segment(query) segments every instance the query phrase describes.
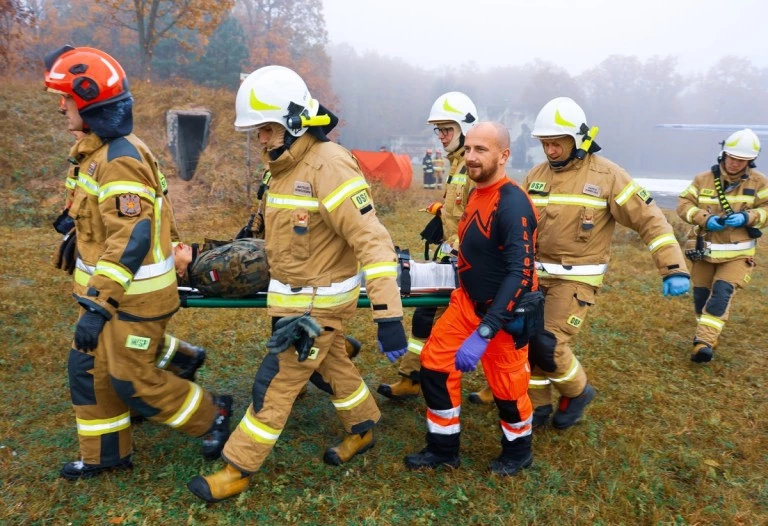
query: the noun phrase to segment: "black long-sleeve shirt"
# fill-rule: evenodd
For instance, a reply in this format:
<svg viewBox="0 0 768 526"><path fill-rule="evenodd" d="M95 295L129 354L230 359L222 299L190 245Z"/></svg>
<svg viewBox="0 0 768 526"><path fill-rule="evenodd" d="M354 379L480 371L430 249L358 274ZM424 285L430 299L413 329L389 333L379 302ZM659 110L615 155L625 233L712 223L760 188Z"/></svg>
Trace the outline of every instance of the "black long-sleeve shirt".
<svg viewBox="0 0 768 526"><path fill-rule="evenodd" d="M486 311L482 317L483 323L496 332L512 319L515 306L524 293L531 290L535 282L534 253L537 218L534 207L528 196L516 183L505 177L493 185L485 188L475 188L470 195L465 211L459 223L460 248L458 266L460 285L467 293L471 300L480 306L479 311Z"/></svg>

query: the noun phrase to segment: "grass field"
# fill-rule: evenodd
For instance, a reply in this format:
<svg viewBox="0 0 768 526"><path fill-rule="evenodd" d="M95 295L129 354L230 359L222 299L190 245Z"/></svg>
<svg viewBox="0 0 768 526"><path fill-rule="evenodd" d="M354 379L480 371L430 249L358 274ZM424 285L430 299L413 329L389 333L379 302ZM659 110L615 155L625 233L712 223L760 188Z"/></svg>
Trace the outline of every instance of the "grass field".
<svg viewBox="0 0 768 526"><path fill-rule="evenodd" d="M617 229L612 265L597 303L575 345L598 393L582 423L562 433L549 429L534 434L535 465L516 478L504 479L489 475L486 464L498 454L500 435L495 409L464 404L461 468L455 471L409 472L402 466L403 455L422 447L425 428L423 400L394 403L376 396L383 413L375 448L344 466L330 467L321 462L323 451L343 435L327 395L310 386L308 395L296 403L289 424L247 493L211 507L194 498L184 486L192 476L217 470L222 464L201 459L199 441L147 422L135 429L135 470L74 483L58 478L59 466L78 457L77 439L67 385L66 361L76 315L71 295L71 278L49 264L58 237L49 224L60 208L66 137L47 134L51 114L14 121L17 128L47 126L45 137L10 129L9 118L17 111L12 93L0 90L5 145L13 153L0 185L0 232L4 243L0 265L0 325L5 349L0 355L0 524L78 525L235 524L339 524L343 525L458 524L486 525L615 524L768 524L768 339L766 335L768 276L760 265L749 288L739 293L712 363L698 366L688 360L695 323L691 297L662 298L660 280L642 243L632 231ZM201 384L215 392L234 392L236 421L248 405L252 379L264 352L268 321L262 309L187 309L175 315L169 328L175 335L208 348L210 358L198 376ZM217 193L210 174L189 184L171 177L171 189L184 239L230 238L248 217L246 208ZM419 188L397 198L379 193L381 217L396 242L418 254L422 246L418 234L427 217L417 211L438 194ZM396 368L375 350L375 330L368 311L360 309L348 328L366 346L356 361L371 390L396 378ZM482 377L476 373L464 376L465 393L482 386ZM214 148L202 162L203 170L228 156ZM768 263L768 249L759 247L758 263ZM159 152L163 143L151 133L148 143ZM679 234L684 230L677 219L669 216Z"/></svg>

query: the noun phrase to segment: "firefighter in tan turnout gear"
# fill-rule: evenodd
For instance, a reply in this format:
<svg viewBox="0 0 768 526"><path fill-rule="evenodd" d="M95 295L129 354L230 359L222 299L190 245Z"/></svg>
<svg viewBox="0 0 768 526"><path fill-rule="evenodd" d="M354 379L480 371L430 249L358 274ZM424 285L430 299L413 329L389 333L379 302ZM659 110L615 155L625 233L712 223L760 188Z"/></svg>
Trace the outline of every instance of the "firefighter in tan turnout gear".
<svg viewBox="0 0 768 526"><path fill-rule="evenodd" d="M617 222L639 233L663 279L663 295L676 296L687 292L690 282L682 252L670 225L647 191L640 187L619 165L594 154L600 148L593 142L598 128L588 128L584 110L570 98L560 97L548 102L537 115L531 136L540 140L548 160L531 169L521 185L527 190L539 212L537 266L540 286L545 295L545 332L530 342L529 355L533 367L529 390L534 409L533 423L535 428L551 422L555 428L564 429L577 423L595 394L579 361L572 352L571 341L582 328L599 289L608 266L612 233ZM559 403L552 417L553 389L559 394Z"/></svg>
<svg viewBox="0 0 768 526"><path fill-rule="evenodd" d="M81 308L68 364L70 391L76 417L81 459L64 465L60 476L70 480L92 477L106 470L132 468L131 411L159 423L163 423L190 435L203 437L203 455L216 458L229 435L228 418L232 400L230 396L213 397L199 386L156 367L156 350L164 344L166 324L179 305L171 246L172 212L164 206L163 191L154 156L132 132L132 99L123 67L108 54L93 48L65 46L45 57L47 90L60 95L69 131L86 131L69 153L80 167L70 212L75 223L78 256L74 273L74 296Z"/></svg>
<svg viewBox="0 0 768 526"><path fill-rule="evenodd" d="M685 222L695 225L687 245L686 255L691 259L694 307L697 318L697 326L693 341L692 361L700 363L712 361L714 348L727 320L734 294L749 283L753 268L757 241L768 221L768 177L753 169L761 147L759 139L751 129L743 129L732 134L724 143L718 162L711 169L696 176L690 186L682 192L678 200L677 213Z"/></svg>
<svg viewBox="0 0 768 526"><path fill-rule="evenodd" d="M435 259L439 261L456 255L458 247L458 222L464 211L470 190L475 186L468 177L464 157L465 134L479 121L476 106L466 94L458 92L448 92L437 98L430 111L427 123L434 125L434 131L447 153L446 159L450 164L445 186L444 203L434 203L427 208L430 212L439 214L442 228L442 243L437 250ZM433 324L445 311L446 307L417 307L413 313L411 336L408 341L408 351L402 359L398 372L402 378L393 384L382 383L378 388L377 392L392 400L400 400L414 397L420 394L420 355L423 347L431 332ZM492 395L488 389L489 402L493 400Z"/></svg>
<svg viewBox="0 0 768 526"><path fill-rule="evenodd" d="M379 221L365 180L350 152L327 139L327 135L339 120L312 98L303 80L292 70L279 66L268 66L251 73L240 86L236 100L236 130L256 130L272 175L264 217L267 256L271 270L266 309L273 320L273 333L267 344L268 352L255 376L252 402L221 454L227 466L212 475L195 477L187 486L199 498L212 503L236 495L248 488L250 476L260 468L282 432L297 394L313 373L319 373L332 389L331 399L347 434L339 445L327 449L322 460L331 465L343 464L374 445L374 428L381 414L371 393L345 351L344 322L355 314L363 278L378 328L378 346L392 361L406 352L407 341L402 322L402 306L397 283L397 260L392 239Z"/></svg>

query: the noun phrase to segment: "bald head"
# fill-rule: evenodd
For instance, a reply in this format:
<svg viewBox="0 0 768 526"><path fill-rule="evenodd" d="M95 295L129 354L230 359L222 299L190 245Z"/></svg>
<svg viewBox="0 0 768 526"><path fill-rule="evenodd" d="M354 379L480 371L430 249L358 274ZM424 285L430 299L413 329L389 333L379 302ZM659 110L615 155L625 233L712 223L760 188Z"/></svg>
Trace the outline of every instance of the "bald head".
<svg viewBox="0 0 768 526"><path fill-rule="evenodd" d="M505 166L510 154L510 137L507 128L501 123L488 121L479 123L467 132L465 140L465 158L469 177L477 184L478 188L492 185L501 178L506 177Z"/></svg>

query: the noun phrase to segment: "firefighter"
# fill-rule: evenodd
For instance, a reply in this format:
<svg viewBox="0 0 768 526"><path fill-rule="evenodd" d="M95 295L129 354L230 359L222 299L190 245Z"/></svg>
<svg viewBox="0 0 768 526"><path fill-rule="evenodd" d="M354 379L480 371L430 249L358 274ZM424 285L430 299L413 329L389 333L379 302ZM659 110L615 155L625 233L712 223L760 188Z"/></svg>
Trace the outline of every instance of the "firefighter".
<svg viewBox="0 0 768 526"><path fill-rule="evenodd" d="M545 295L545 332L531 342L530 356L533 367L529 389L529 394L534 406L533 425L539 427L551 422L556 429L567 429L578 422L595 393L580 362L573 354L571 342L583 326L590 308L594 303L608 265L612 233L617 222L639 233L663 279L663 296L677 296L687 292L690 280L681 249L667 220L648 192L636 183L625 170L603 157L594 154L600 149L593 140L598 128L589 129L584 110L570 98L558 97L545 104L536 117L532 136L540 140L547 160L531 169L521 185L531 196L539 214L538 248L536 265L541 288ZM553 389L559 394L559 401L553 417Z"/></svg>
<svg viewBox="0 0 768 526"><path fill-rule="evenodd" d="M442 233L438 236L442 241L435 257L438 262L456 256L458 245L458 222L464 211L470 190L475 184L467 177L464 156L465 149L464 145L466 133L478 122L478 113L474 103L466 94L459 92L448 92L438 97L431 107L427 122L434 126L434 131L447 154L447 160L450 164L443 201L431 204L427 209L431 213L439 215ZM445 310L445 307L417 307L413 314L411 336L408 341L408 351L402 360L398 371L401 377L398 381L392 384L381 383L376 391L391 400L402 400L415 397L420 394L420 355L424 344L431 332L433 324ZM486 387L481 393L470 394L470 401L481 401L492 404L493 398L490 389Z"/></svg>
<svg viewBox="0 0 768 526"><path fill-rule="evenodd" d="M228 425L232 396L213 397L199 386L155 366L157 348L164 343L166 324L179 305L171 246L172 212L164 205L162 182L152 153L132 132L132 100L124 70L112 56L94 48L65 46L45 57L47 90L61 96L60 105L66 116L68 131L86 131L69 152L80 168L70 210L75 224L78 257L74 274L74 296L81 308L68 364L71 396L76 416L81 459L64 465L60 475L69 480L92 477L106 471L132 468L131 411L156 422L163 423L190 435L203 437L203 456L217 457L230 433Z"/></svg>
<svg viewBox="0 0 768 526"><path fill-rule="evenodd" d="M692 260L691 267L694 305L697 321L691 360L698 363L711 361L716 343L728 317L734 294L749 283L753 268L757 241L768 221L768 177L753 169L761 147L758 137L751 129L744 129L734 133L725 141L717 163L711 169L696 176L690 186L682 192L678 200L677 214L686 222L694 226L686 255ZM694 246L700 237L698 251Z"/></svg>
<svg viewBox="0 0 768 526"><path fill-rule="evenodd" d="M453 291L446 311L437 321L421 355L421 380L427 408L426 415L427 424L426 447L419 452L407 455L404 460L408 469L451 467L459 467L461 392L461 373L475 370L478 361L482 360L484 370L497 404L502 434L500 455L490 463L490 471L501 476L515 475L532 464L532 408L527 389L530 373L527 354L528 344L526 337L513 328L516 309L525 295L536 289L534 254L537 217L529 196L514 182L506 176L505 168L510 152L510 134L502 124L485 122L467 132L465 158L469 176L476 184L458 226L460 242L458 259L459 287Z"/></svg>
<svg viewBox="0 0 768 526"><path fill-rule="evenodd" d="M372 308L372 316L378 327L378 348L392 361L406 352L407 341L402 323L402 305L396 280L397 262L393 241L378 219L367 184L351 153L326 138L339 119L311 97L304 81L292 70L279 66L265 66L250 74L242 83L236 96L236 130L243 131L255 129L272 177L264 215L267 258L271 267L266 308L273 321L273 334L267 344L269 350L254 378L252 402L223 450L224 468L212 475L196 477L187 484L191 492L209 503L237 495L248 487L250 478L260 467L281 434L297 394L315 371L332 386L332 401L346 433L341 443L324 451L323 461L332 465L343 464L374 446L374 428L381 416L374 398L344 349L344 322L355 314L363 277Z"/></svg>
<svg viewBox="0 0 768 526"><path fill-rule="evenodd" d="M423 179L423 189L433 189L435 186L435 177L433 161L432 156L432 149L428 148L422 161Z"/></svg>

